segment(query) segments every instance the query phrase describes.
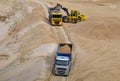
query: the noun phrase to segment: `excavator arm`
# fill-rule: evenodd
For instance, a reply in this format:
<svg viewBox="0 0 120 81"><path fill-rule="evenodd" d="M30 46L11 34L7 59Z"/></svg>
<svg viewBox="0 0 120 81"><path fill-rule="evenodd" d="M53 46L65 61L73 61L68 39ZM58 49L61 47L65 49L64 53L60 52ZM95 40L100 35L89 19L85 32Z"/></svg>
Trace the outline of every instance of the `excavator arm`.
<svg viewBox="0 0 120 81"><path fill-rule="evenodd" d="M62 6L61 4L57 3L57 5L53 8L55 9L59 9L60 10L61 9L65 11L67 15L71 15L70 14L67 8L63 7Z"/></svg>
<svg viewBox="0 0 120 81"><path fill-rule="evenodd" d="M63 7L62 10L63 10L68 14L66 15L70 15L70 14L67 8Z"/></svg>

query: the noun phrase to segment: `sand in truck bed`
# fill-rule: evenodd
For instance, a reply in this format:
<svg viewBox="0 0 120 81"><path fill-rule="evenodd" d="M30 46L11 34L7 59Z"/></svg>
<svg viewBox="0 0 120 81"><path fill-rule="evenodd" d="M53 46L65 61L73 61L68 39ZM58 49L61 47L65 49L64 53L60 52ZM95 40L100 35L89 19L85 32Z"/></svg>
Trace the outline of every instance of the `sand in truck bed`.
<svg viewBox="0 0 120 81"><path fill-rule="evenodd" d="M59 47L59 52L66 52L66 53L70 52L71 48L67 45L66 45Z"/></svg>

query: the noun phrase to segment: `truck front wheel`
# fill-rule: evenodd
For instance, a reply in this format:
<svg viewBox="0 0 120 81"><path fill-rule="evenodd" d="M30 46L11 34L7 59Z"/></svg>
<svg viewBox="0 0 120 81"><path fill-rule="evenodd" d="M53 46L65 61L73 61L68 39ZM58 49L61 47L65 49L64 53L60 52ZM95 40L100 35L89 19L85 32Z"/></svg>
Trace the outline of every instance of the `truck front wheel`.
<svg viewBox="0 0 120 81"><path fill-rule="evenodd" d="M77 19L76 20L75 18L74 23L77 23Z"/></svg>
<svg viewBox="0 0 120 81"><path fill-rule="evenodd" d="M68 23L69 22L69 18L66 16L63 17L63 22Z"/></svg>

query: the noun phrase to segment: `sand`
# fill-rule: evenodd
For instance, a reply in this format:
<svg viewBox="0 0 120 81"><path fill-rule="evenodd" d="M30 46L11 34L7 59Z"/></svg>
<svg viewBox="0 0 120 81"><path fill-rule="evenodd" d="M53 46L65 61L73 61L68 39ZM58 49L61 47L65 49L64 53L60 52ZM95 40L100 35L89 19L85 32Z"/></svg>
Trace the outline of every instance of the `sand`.
<svg viewBox="0 0 120 81"><path fill-rule="evenodd" d="M66 45L59 47L59 50L57 51L61 52L65 52L66 53L67 52L68 54L71 50L69 46L67 45Z"/></svg>
<svg viewBox="0 0 120 81"><path fill-rule="evenodd" d="M120 22L119 24L120 18L120 4L119 0L59 0L55 1L51 0L1 0L0 5L0 16L7 16L7 18L3 21L0 20L0 81L120 81L120 50L119 52L120 46ZM64 6L70 9L76 9L80 11L80 13L84 14L88 17L86 21L77 23L78 24L67 23L60 27L54 27L49 25L48 18L48 6L53 6L57 4L55 3L60 3ZM72 61L73 63L72 68L68 77L58 76L54 76L52 73L52 69L54 62L55 52L57 47L57 43L64 41L66 42L71 41L74 45L73 56ZM63 49L68 48L66 45L61 51L67 51Z"/></svg>

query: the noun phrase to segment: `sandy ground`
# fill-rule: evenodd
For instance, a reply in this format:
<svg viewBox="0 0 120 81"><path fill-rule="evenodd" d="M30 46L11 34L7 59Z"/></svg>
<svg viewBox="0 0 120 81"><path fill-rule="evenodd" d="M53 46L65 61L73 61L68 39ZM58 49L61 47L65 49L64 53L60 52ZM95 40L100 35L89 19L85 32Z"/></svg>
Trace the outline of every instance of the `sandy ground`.
<svg viewBox="0 0 120 81"><path fill-rule="evenodd" d="M1 0L0 7L0 17L1 17L5 17L5 21L1 18L0 19L0 81L120 81L120 50L119 52L120 46L120 22L119 24L120 18L120 4L119 0L56 0L58 1L49 0ZM68 42L73 41L75 47L73 54L73 64L72 69L68 77L58 76L54 76L51 72L54 61L54 57L56 48L56 42ZM87 20L83 22L80 22L76 24L68 23L70 24L65 24L61 27L51 27L47 19L48 18L47 7L49 6L53 6L57 3L61 3L64 6L70 9L76 9L87 16Z"/></svg>

